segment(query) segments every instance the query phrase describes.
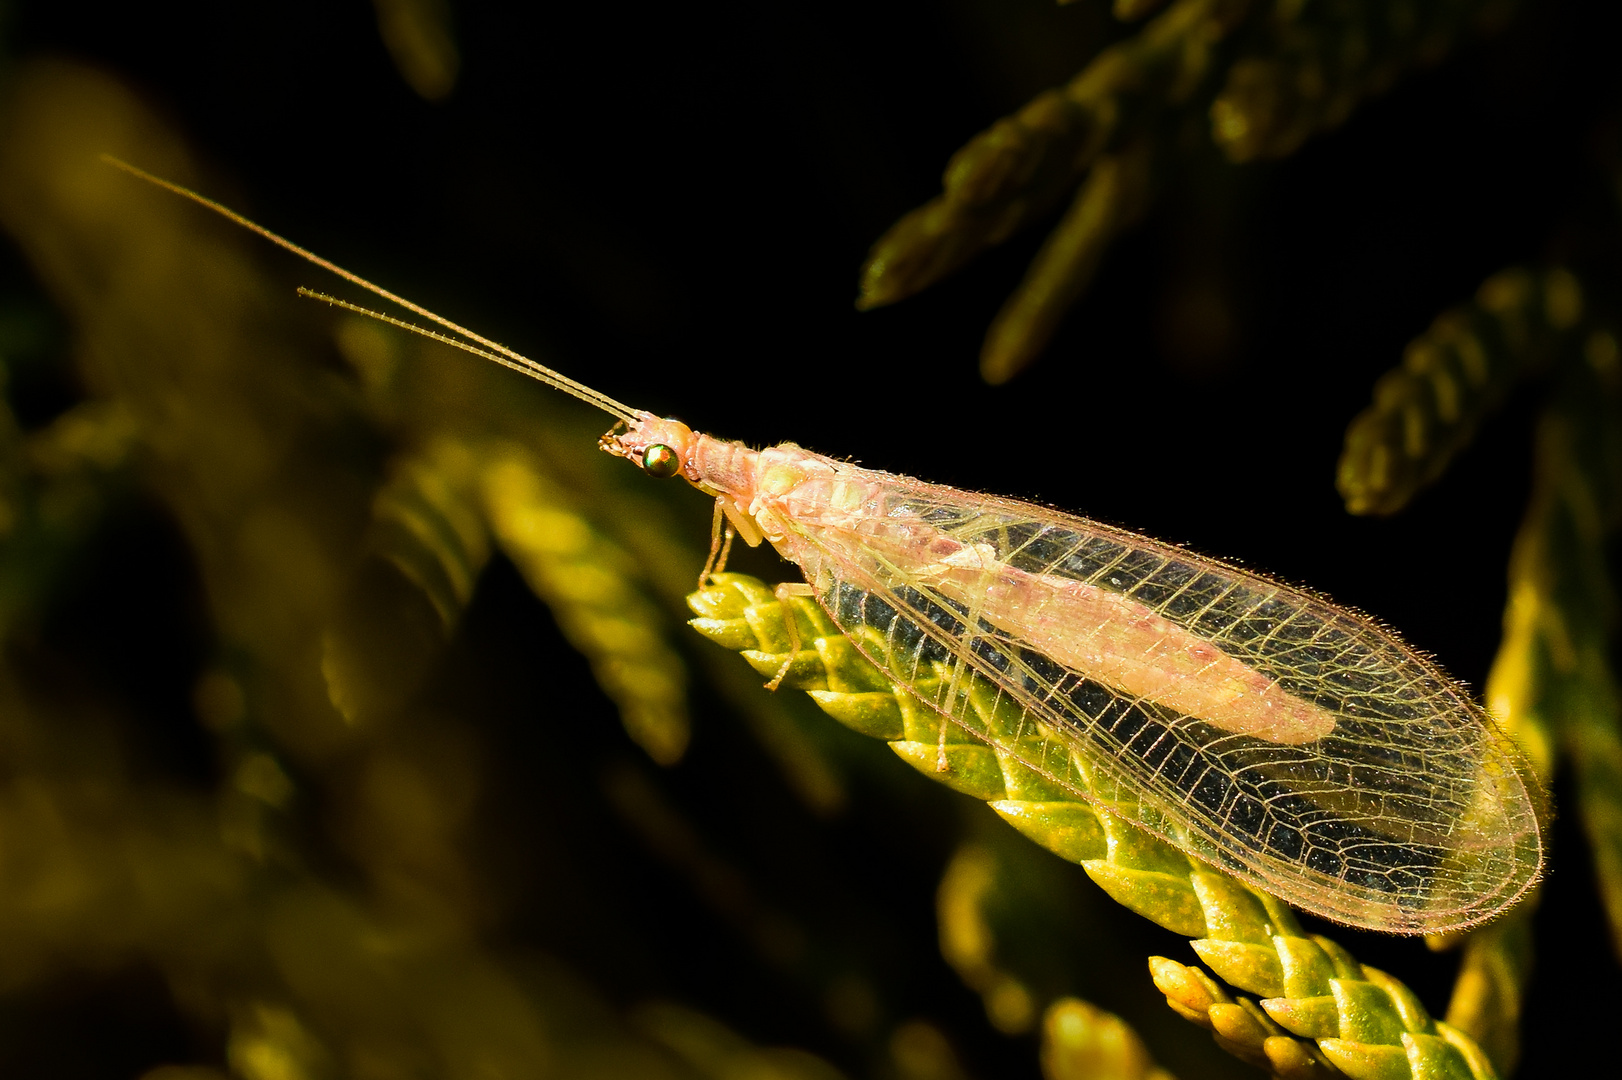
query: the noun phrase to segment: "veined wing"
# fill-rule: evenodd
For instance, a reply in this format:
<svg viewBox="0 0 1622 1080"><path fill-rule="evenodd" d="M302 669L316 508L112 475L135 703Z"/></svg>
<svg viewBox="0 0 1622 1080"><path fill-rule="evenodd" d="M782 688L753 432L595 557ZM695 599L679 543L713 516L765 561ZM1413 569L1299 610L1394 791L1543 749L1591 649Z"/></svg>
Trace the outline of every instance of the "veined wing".
<svg viewBox="0 0 1622 1080"><path fill-rule="evenodd" d="M1543 857L1533 789L1519 753L1479 706L1433 664L1370 621L1296 589L1132 534L1039 508L842 465L841 474L870 484L876 503L850 519L794 522L795 546L813 592L859 649L946 716L962 724L976 677L1061 738L1070 753L1060 761L1032 731L1012 732L1001 748L1037 772L1302 908L1353 925L1398 932L1442 931L1479 923L1507 907L1539 878Z"/></svg>

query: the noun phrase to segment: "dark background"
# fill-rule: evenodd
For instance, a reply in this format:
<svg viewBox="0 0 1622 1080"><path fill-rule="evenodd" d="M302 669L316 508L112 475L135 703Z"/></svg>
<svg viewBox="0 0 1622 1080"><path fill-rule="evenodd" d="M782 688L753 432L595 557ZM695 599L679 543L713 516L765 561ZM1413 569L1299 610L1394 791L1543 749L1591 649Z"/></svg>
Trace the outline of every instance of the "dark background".
<svg viewBox="0 0 1622 1080"><path fill-rule="evenodd" d="M366 3L35 3L13 4L5 44L14 58L57 53L93 62L129 81L193 140L219 195L300 243L629 402L753 444L787 440L894 472L1058 505L1302 583L1378 617L1479 689L1498 642L1508 548L1527 496L1534 389L1510 404L1439 484L1393 520L1346 516L1332 483L1343 430L1409 340L1504 265L1564 257L1610 227L1592 203L1606 182L1597 162L1615 100L1617 13L1605 3L1533 3L1509 30L1412 76L1286 161L1233 168L1205 149L1108 257L1096 283L1037 366L1004 388L986 388L975 371L981 335L1041 239L1027 232L921 296L873 313L854 311L855 278L868 246L899 215L935 194L944 161L970 136L1076 70L1120 29L1095 0L1058 8L1042 2L606 4L455 3L462 80L446 102L423 103L394 72ZM801 1044L859 1072L862 1060L812 1013L770 998L720 928L656 867L583 866L628 908L659 911L665 923L608 959L564 918L535 920L523 935L580 966L617 1002L677 991L761 1041ZM1539 923L1539 969L1529 997L1527 1076L1560 1074L1560 1061L1622 1005L1622 973L1594 944L1606 937L1577 826L1562 818ZM1034 1058L984 1029L977 1000L940 963L897 979L897 1009L939 1019L976 1075L1028 1075ZM937 863L898 864L876 841L859 804L832 830L791 842L851 849L868 885L914 911L895 953L926 956ZM498 568L482 587L466 632L492 664L557 644L512 571ZM1342 932L1360 958L1401 975L1441 1014L1454 962L1410 941ZM1217 295L1232 332L1214 344L1177 333L1180 306L1198 291ZM131 534L150 548L158 582L187 583L189 572L159 525ZM701 721L692 770L748 767L706 738ZM113 1025L77 998L55 1016ZM1150 931L1151 948L1188 962L1186 947Z"/></svg>

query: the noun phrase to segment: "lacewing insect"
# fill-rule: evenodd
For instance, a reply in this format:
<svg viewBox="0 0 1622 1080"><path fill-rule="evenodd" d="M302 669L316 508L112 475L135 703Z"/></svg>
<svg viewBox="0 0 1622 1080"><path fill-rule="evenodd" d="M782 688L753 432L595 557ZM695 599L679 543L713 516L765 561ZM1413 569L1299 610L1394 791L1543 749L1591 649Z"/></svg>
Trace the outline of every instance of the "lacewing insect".
<svg viewBox="0 0 1622 1080"><path fill-rule="evenodd" d="M785 443L757 451L630 407L335 266L211 200L110 158L109 163L194 201L446 331L436 332L305 289L299 292L435 339L523 373L605 411L618 421L600 445L657 478L679 476L716 501L717 542L722 520L751 546L766 542L803 571L807 590L867 657L951 721L967 715L970 682L990 687L1048 739L1012 738L1005 748L1039 774L1305 910L1345 924L1398 933L1442 932L1475 925L1507 909L1540 878L1544 854L1538 814L1542 798L1519 751L1460 685L1377 623L1298 588L1128 532L1023 502L980 495L860 467ZM1029 746L1052 746L1055 732L1065 759Z"/></svg>

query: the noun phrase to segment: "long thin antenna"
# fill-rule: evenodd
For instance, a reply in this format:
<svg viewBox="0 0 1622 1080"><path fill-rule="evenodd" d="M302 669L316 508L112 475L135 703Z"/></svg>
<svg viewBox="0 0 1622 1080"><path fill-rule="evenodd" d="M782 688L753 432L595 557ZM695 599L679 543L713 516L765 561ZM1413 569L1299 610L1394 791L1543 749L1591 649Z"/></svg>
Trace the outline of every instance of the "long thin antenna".
<svg viewBox="0 0 1622 1080"><path fill-rule="evenodd" d="M300 287L299 293L442 342L518 371L586 402L628 423L636 419L638 412L600 392L443 317L301 247L227 207L192 190L152 174L108 154L102 154L101 161L206 208L303 259L410 312L438 324L482 348L418 327L413 324Z"/></svg>
<svg viewBox="0 0 1622 1080"><path fill-rule="evenodd" d="M296 290L299 296L321 302L398 328L408 332L449 346L527 375L538 377L532 368L507 357L482 348L452 336L440 333L381 312L300 285ZM619 418L629 421L635 417L627 414ZM601 404L593 399L592 404Z"/></svg>

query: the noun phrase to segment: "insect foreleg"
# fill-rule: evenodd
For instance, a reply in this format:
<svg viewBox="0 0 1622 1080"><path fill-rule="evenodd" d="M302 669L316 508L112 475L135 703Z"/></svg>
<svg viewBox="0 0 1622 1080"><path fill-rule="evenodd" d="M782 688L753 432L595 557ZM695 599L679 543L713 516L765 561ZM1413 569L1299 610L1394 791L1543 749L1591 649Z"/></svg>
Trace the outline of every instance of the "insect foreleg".
<svg viewBox="0 0 1622 1080"><path fill-rule="evenodd" d="M723 572L729 555L731 543L737 532L724 517L724 498L717 497L712 522L712 538L708 556L700 575L698 587L701 592L708 586L712 576Z"/></svg>

